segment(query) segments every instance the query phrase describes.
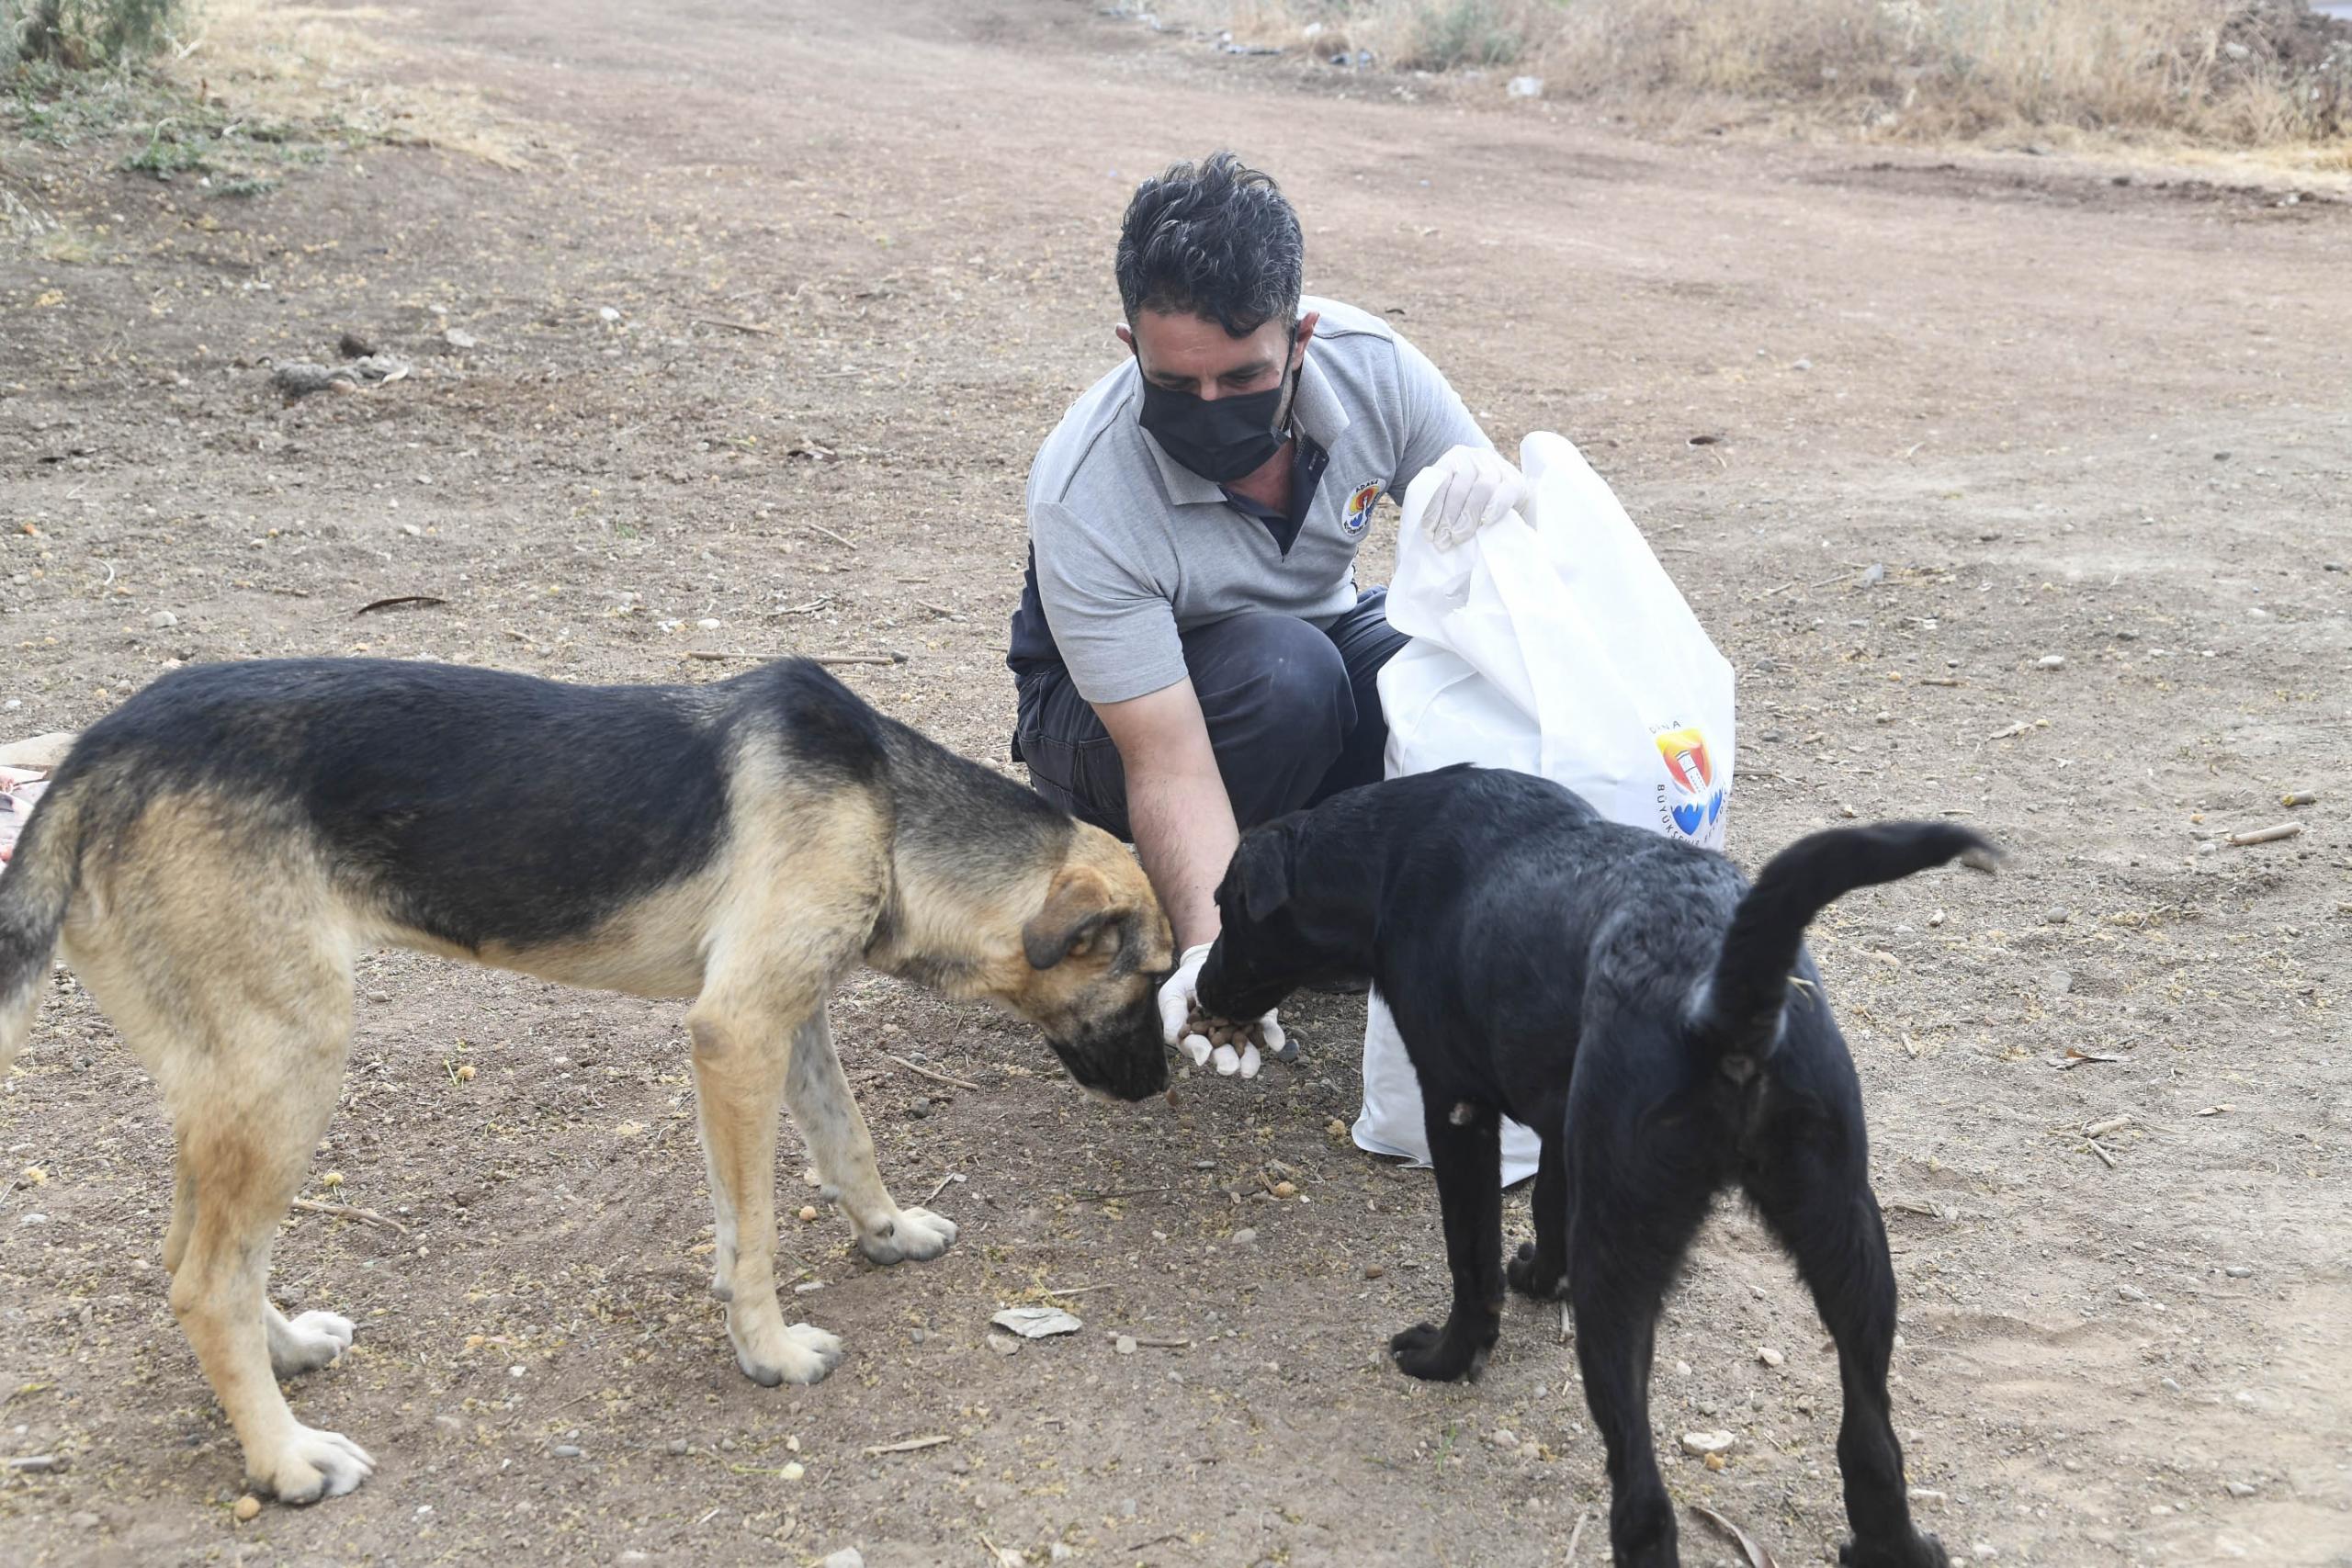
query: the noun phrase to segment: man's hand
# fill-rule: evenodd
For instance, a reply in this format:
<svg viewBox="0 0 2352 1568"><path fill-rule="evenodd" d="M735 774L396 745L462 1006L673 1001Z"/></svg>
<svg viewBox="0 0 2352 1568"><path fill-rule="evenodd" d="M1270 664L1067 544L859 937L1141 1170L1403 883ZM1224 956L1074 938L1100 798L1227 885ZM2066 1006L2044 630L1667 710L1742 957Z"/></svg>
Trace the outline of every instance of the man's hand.
<svg viewBox="0 0 2352 1568"><path fill-rule="evenodd" d="M1490 449L1465 445L1453 447L1430 466L1430 472L1441 477L1423 515L1424 530L1440 550L1451 549L1523 505L1531 492L1521 471Z"/></svg>
<svg viewBox="0 0 2352 1568"><path fill-rule="evenodd" d="M1198 977L1213 944L1204 943L1183 953L1174 972L1158 995L1164 1043L1182 1047L1196 1067L1215 1059L1216 1070L1222 1076L1255 1077L1262 1065L1259 1044L1279 1055L1287 1041L1272 1009L1250 1026L1257 1040L1244 1038L1238 1051L1233 1043L1213 1044L1202 1031L1196 990Z"/></svg>

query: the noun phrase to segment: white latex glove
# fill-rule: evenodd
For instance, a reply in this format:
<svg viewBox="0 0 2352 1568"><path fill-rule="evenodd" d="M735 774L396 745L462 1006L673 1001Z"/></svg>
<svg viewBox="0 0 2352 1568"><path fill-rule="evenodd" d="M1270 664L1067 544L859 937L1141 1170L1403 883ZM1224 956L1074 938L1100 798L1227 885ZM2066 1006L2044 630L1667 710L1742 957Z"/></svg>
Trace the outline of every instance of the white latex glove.
<svg viewBox="0 0 2352 1568"><path fill-rule="evenodd" d="M1204 943L1184 951L1174 972L1159 992L1158 1000L1165 1043L1182 1047L1195 1067L1208 1063L1214 1055L1216 1069L1222 1076L1255 1077L1262 1065L1259 1045L1248 1043L1238 1050L1229 1044L1213 1047L1204 1035L1184 1032L1196 1008L1198 977L1213 944ZM1256 1021L1255 1032L1267 1049L1279 1053L1286 1042L1274 1010L1270 1010Z"/></svg>
<svg viewBox="0 0 2352 1568"><path fill-rule="evenodd" d="M1452 448L1431 465L1430 471L1442 477L1422 516L1425 532L1440 550L1449 549L1523 506L1531 494L1526 480L1516 468L1490 449L1464 445Z"/></svg>

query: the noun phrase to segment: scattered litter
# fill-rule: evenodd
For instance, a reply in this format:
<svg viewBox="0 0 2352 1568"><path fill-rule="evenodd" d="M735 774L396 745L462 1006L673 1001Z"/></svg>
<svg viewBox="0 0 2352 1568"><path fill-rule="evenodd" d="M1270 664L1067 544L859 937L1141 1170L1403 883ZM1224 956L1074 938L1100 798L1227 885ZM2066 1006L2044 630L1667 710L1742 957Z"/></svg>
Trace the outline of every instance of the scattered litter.
<svg viewBox="0 0 2352 1568"><path fill-rule="evenodd" d="M997 1314L989 1320L991 1324L1023 1338L1035 1339L1077 1332L1083 1327L1081 1320L1059 1307L1012 1307Z"/></svg>
<svg viewBox="0 0 2352 1568"><path fill-rule="evenodd" d="M1507 96L1515 98L1541 98L1544 95L1545 84L1543 77L1529 75L1521 75L1510 78L1507 84Z"/></svg>
<svg viewBox="0 0 2352 1568"><path fill-rule="evenodd" d="M2070 1046L2061 1055L2053 1058L2053 1064L2061 1070L2070 1070L2086 1063L2118 1063L2127 1060L2126 1056L2118 1054L2088 1051Z"/></svg>
<svg viewBox="0 0 2352 1568"><path fill-rule="evenodd" d="M2294 807L2316 804L2320 797L2315 791L2296 791L2283 794L2280 798L2281 806L2288 807Z"/></svg>
<svg viewBox="0 0 2352 1568"><path fill-rule="evenodd" d="M13 855L15 846L35 806L48 787L47 770L0 765L0 867L4 867Z"/></svg>
<svg viewBox="0 0 2352 1568"><path fill-rule="evenodd" d="M354 615L362 615L391 609L409 607L422 608L446 605L448 602L444 598L427 594L409 594L384 598L366 604L354 612Z"/></svg>
<svg viewBox="0 0 2352 1568"><path fill-rule="evenodd" d="M2082 1129L2083 1135L2095 1139L2119 1130L2130 1123L2134 1118L2127 1113L2085 1123Z"/></svg>
<svg viewBox="0 0 2352 1568"><path fill-rule="evenodd" d="M953 1439L950 1435L941 1434L910 1438L893 1443L867 1447L861 1451L869 1458L891 1454L918 1451L947 1443Z"/></svg>
<svg viewBox="0 0 2352 1568"><path fill-rule="evenodd" d="M2304 831L2301 823L2289 823L2265 829L2244 831L2225 835L2222 841L2232 846L2247 846L2296 838Z"/></svg>

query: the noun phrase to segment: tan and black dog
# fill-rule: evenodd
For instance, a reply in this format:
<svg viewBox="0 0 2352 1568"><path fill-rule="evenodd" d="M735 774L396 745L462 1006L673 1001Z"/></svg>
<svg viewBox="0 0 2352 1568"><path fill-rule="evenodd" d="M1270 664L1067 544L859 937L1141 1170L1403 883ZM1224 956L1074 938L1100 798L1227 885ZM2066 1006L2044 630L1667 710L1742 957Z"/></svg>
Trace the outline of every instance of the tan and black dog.
<svg viewBox="0 0 2352 1568"><path fill-rule="evenodd" d="M55 774L0 881L0 1069L20 1046L60 950L166 1096L177 1142L176 1188L164 1250L173 1308L242 1444L250 1481L293 1503L347 1493L373 1470L358 1444L297 1423L276 1380L332 1363L352 1339L349 1321L315 1311L288 1322L264 1295L272 1240L334 1108L348 1050L356 954L392 944L639 997L688 998L692 1061L717 1222L716 1292L742 1370L762 1384L820 1380L842 1354L834 1335L784 1320L774 1269L776 1102L787 1106L865 1255L878 1263L936 1258L956 1235L950 1221L892 1202L828 1031L827 996L860 963L962 998L989 999L1038 1024L1075 1081L1133 1100L1167 1082L1152 993L1172 959L1170 929L1141 871L1116 840L875 712L815 665L787 660L711 686L594 688L465 667L370 660L296 660L208 666L166 675L84 734Z"/></svg>

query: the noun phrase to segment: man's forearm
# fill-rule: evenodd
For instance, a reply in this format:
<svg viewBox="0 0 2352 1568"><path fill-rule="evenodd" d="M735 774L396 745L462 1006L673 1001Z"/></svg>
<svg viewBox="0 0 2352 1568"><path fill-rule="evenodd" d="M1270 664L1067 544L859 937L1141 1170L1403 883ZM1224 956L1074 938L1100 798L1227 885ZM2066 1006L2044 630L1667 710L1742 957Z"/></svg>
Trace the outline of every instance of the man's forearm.
<svg viewBox="0 0 2352 1568"><path fill-rule="evenodd" d="M1127 810L1138 856L1172 924L1179 951L1215 940L1220 924L1213 896L1238 841L1230 800L1216 772L1165 773L1129 772Z"/></svg>

